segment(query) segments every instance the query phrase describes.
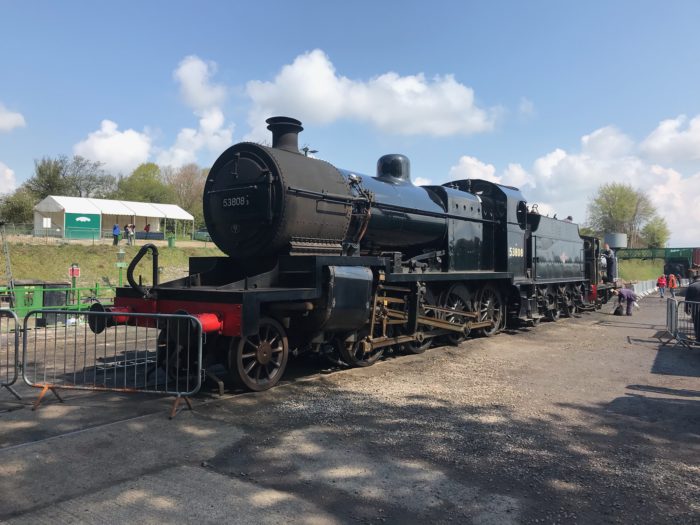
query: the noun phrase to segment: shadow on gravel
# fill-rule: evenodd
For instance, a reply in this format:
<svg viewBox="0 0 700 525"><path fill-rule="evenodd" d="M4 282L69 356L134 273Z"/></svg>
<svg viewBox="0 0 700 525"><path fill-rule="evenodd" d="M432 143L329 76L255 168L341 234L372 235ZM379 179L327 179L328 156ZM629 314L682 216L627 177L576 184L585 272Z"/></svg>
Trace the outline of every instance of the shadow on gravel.
<svg viewBox="0 0 700 525"><path fill-rule="evenodd" d="M620 415L633 417L642 421L655 423L660 421L665 425L672 423L672 429L658 427L654 430L647 429L647 433L661 437L676 433L692 433L700 436L700 401L668 398L650 397L638 394L627 394L626 396L617 398L607 405L606 410Z"/></svg>
<svg viewBox="0 0 700 525"><path fill-rule="evenodd" d="M647 385L634 385L628 385L626 389L632 390L662 394L669 395L673 395L687 397L700 397L700 390L676 389Z"/></svg>
<svg viewBox="0 0 700 525"><path fill-rule="evenodd" d="M523 416L502 404L476 405L474 400L408 392L389 400L381 392L359 393L322 380L237 398L235 403L219 402L180 414L176 420L153 419L110 430L65 459L47 444L39 460L18 456L0 467L0 492L0 519L24 510L84 494L181 463L183 457L205 457L204 469L245 483L256 490L276 489L311 502L319 512L335 516L339 522L382 523L530 523L537 519L549 523L603 523L619 521L638 523L688 523L698 518L691 500L700 489L693 465L697 463L700 401L627 395L597 406L559 403L554 413ZM112 501L131 506L143 522L205 522L207 516L196 513L189 502L191 494L170 493L157 484L133 490L129 482L107 493L91 496L98 507ZM254 494L243 502L263 513L276 513L285 506L286 495L272 504ZM32 492L40 480L48 490L39 497ZM53 492L52 485L61 481L67 488ZM630 385L641 392L645 385ZM299 515L299 522L312 517ZM105 482L94 484L103 475Z"/></svg>
<svg viewBox="0 0 700 525"><path fill-rule="evenodd" d="M692 349L688 349L679 345L672 346L660 344L651 370L653 374L693 377L700 377L700 350Z"/></svg>
<svg viewBox="0 0 700 525"><path fill-rule="evenodd" d="M315 384L296 397L294 387L286 392L289 396L248 415L231 406L228 414L211 414L212 418L233 418L244 426L247 436L233 447L221 451L207 463L213 470L269 488L290 492L314 502L318 507L344 521L410 523L473 520L477 523L488 517L489 523L531 522L537 519L553 522L605 523L621 519L628 522L687 522L695 516L689 497L700 489L689 461L699 453L697 436L699 402L627 396L599 406L560 404L558 413L524 419L516 417L508 407L497 405L479 406L418 393L391 404L375 396ZM667 444L661 452L658 439Z"/></svg>
<svg viewBox="0 0 700 525"><path fill-rule="evenodd" d="M628 328L633 327L636 329L641 329L660 330L665 328L665 324L659 324L643 323L628 321L616 321L613 319L609 320L601 320L594 323L595 324L609 327L624 328ZM618 319L620 317L614 317Z"/></svg>

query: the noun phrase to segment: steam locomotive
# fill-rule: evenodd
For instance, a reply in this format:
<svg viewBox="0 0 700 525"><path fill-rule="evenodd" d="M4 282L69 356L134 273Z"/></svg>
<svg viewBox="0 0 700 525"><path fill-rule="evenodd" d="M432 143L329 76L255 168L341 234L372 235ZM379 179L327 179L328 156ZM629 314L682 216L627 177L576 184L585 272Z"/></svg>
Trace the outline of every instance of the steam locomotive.
<svg viewBox="0 0 700 525"><path fill-rule="evenodd" d="M376 176L363 175L299 153L298 143L302 122L285 116L267 119L273 146L245 142L232 145L215 161L206 181L203 198L204 219L212 239L227 257L191 257L187 277L159 284L156 247L144 245L126 271L130 287L118 288L112 312L183 313L197 317L206 335L205 361L224 363L237 383L256 392L275 386L284 373L289 356L309 352L325 353L354 368L372 365L389 349L418 354L437 342L456 344L471 335L492 336L512 322L538 323L543 317L552 320L595 306L600 249L595 238L581 238L576 224L540 215L529 207L519 189L482 180L457 180L441 185L413 186L409 161L404 155L385 155L378 160ZM153 253L153 287L147 288L134 278L135 267L148 251ZM175 344L163 338L162 345Z"/></svg>

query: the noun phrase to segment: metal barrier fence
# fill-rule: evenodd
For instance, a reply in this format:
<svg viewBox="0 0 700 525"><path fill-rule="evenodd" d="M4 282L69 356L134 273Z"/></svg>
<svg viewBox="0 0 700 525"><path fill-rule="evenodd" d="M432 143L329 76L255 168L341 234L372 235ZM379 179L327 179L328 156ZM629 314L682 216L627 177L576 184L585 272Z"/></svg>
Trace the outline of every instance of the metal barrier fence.
<svg viewBox="0 0 700 525"><path fill-rule="evenodd" d="M627 286L631 289L639 296L644 296L655 291L656 289L656 280L647 280L645 281L638 281Z"/></svg>
<svg viewBox="0 0 700 525"><path fill-rule="evenodd" d="M700 302L679 301L677 307L677 314L676 339L685 346L689 347L696 346L700 347Z"/></svg>
<svg viewBox="0 0 700 525"><path fill-rule="evenodd" d="M0 389L7 389L16 399L22 399L19 395L11 386L17 381L18 375L19 335L19 321L16 315L12 311L5 309L0 309Z"/></svg>
<svg viewBox="0 0 700 525"><path fill-rule="evenodd" d="M45 394L50 391L60 400L58 389L151 393L177 396L170 416L175 414L180 400L184 399L191 408L188 397L198 393L202 383L202 326L197 318L184 314L141 314L106 312L80 312L56 309L45 309L30 311L23 321L22 378L27 385L43 389L33 407L37 408ZM41 320L49 315L55 322L48 326Z"/></svg>
<svg viewBox="0 0 700 525"><path fill-rule="evenodd" d="M669 298L667 301L666 328L669 335L670 335L674 338L676 337L678 322L678 303L673 299Z"/></svg>
<svg viewBox="0 0 700 525"><path fill-rule="evenodd" d="M676 341L687 348L700 347L700 302L677 301L673 299L667 299L666 329L671 339Z"/></svg>

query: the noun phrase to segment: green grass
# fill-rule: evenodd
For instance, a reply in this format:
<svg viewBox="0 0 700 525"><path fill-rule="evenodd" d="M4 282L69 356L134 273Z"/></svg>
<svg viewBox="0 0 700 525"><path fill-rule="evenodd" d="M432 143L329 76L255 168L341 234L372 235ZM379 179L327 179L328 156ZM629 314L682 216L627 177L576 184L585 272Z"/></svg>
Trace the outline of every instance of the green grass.
<svg viewBox="0 0 700 525"><path fill-rule="evenodd" d="M101 285L104 279L108 279L111 284L117 284L119 272L116 266L118 248L108 245L97 245L93 246L73 244L57 245L10 244L10 253L14 280L33 279L54 282L69 282L68 269L72 263L78 263L82 272L77 282L77 286L92 286L98 281ZM191 247L159 248L159 265L163 270L160 277L161 282L187 275L189 257L198 256L220 256L224 254L210 242L207 247ZM149 255L142 259L136 273L143 275L144 283L149 283L151 274L151 261ZM140 247L120 246L125 252L124 262L130 263ZM4 258L0 250L1 271L0 283L6 284L4 272ZM123 270L125 284L126 269Z"/></svg>
<svg viewBox="0 0 700 525"><path fill-rule="evenodd" d="M81 275L77 282L78 286L92 286L97 282L102 283L105 278L112 284L117 284L119 272L115 265L118 249L110 245L97 245L93 246L73 244L57 245L25 244L10 244L11 259L14 279L25 280L33 279L54 282L69 282L68 269L72 263L79 263L81 270ZM209 242L207 247L177 247L170 249L163 247L159 248L159 265L162 269L160 280L164 282L187 275L189 257L202 256L222 256L222 252ZM654 260L619 260L619 274L622 279L629 281L655 279L662 273L664 263L662 259ZM144 283L149 283L151 274L150 254L142 260L136 273L143 275ZM129 263L138 251L139 247L120 246L125 252L125 262ZM4 270L4 261L0 251L0 270ZM4 271L0 283L5 284Z"/></svg>
<svg viewBox="0 0 700 525"><path fill-rule="evenodd" d="M619 267L618 272L620 277L627 281L655 280L663 273L664 259L644 260L634 260L618 260Z"/></svg>

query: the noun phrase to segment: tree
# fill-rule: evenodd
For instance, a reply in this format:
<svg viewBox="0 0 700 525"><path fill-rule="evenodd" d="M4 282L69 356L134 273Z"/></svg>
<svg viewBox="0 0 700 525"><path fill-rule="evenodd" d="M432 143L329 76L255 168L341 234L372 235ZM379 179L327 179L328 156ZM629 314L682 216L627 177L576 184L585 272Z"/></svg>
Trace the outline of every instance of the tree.
<svg viewBox="0 0 700 525"><path fill-rule="evenodd" d="M661 248L665 246L670 236L670 231L664 218L655 215L651 220L649 220L642 230L642 237L649 248Z"/></svg>
<svg viewBox="0 0 700 525"><path fill-rule="evenodd" d="M188 164L177 169L166 167L161 170L164 180L173 190L176 198L175 203L192 214L195 218L195 223L200 226L203 222L202 197L208 169L202 169L195 164Z"/></svg>
<svg viewBox="0 0 700 525"><path fill-rule="evenodd" d="M640 243L640 232L643 225L655 216L656 211L647 195L643 192L635 189L630 185L618 183L609 183L601 186L588 207L590 225L598 232L616 232L627 233L630 247L637 247Z"/></svg>
<svg viewBox="0 0 700 525"><path fill-rule="evenodd" d="M130 176L121 178L117 183L116 197L120 199L136 201L160 203L173 203L175 200L175 193L172 188L167 185L162 181L160 169L155 163L145 163L140 165L134 170Z"/></svg>
<svg viewBox="0 0 700 525"><path fill-rule="evenodd" d="M68 164L68 159L64 156L60 156L54 159L49 157L44 157L40 160L35 160L35 172L33 176L24 183L25 188L39 201L50 195L66 195L70 193L70 187L65 177Z"/></svg>
<svg viewBox="0 0 700 525"><path fill-rule="evenodd" d="M579 225L579 232L581 236L586 236L593 237L597 236L597 232L592 228L588 226Z"/></svg>
<svg viewBox="0 0 700 525"><path fill-rule="evenodd" d="M33 207L36 201L32 193L26 187L20 187L12 193L0 199L0 219L9 223L33 223Z"/></svg>
<svg viewBox="0 0 700 525"><path fill-rule="evenodd" d="M40 160L35 160L35 174L25 183L25 187L33 194L37 201L44 199L47 195L56 195L86 197L107 197L114 192L116 181L114 177L105 173L102 162L96 161L91 161L80 156L75 156L71 159L65 156L59 156L55 158L44 157Z"/></svg>
<svg viewBox="0 0 700 525"><path fill-rule="evenodd" d="M104 163L97 161L91 161L80 156L74 156L71 161L67 163L64 176L66 180L71 195L81 197L88 197L105 198L111 196L114 192L116 188L116 180L113 176L106 174L103 168Z"/></svg>

